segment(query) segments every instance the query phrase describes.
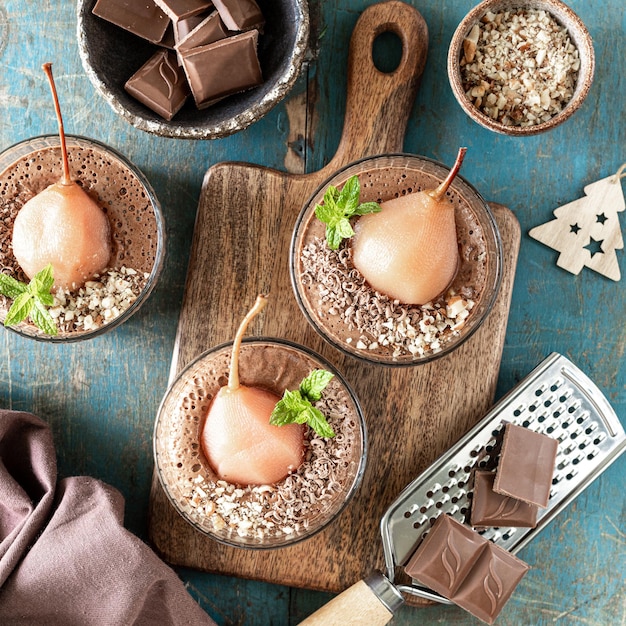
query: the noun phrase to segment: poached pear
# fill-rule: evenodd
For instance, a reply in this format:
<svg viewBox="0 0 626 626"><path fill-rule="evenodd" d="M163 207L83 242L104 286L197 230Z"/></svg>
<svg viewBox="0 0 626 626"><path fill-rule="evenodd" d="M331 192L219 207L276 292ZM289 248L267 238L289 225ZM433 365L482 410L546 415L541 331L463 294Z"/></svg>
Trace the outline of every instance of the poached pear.
<svg viewBox="0 0 626 626"><path fill-rule="evenodd" d="M353 263L373 289L405 304L422 305L431 301L443 292L452 282L458 269L459 257L454 205L444 198L448 188L460 169L466 150L461 147L454 164L447 177L436 189L420 191L380 203L383 210L359 218L354 227L355 234L352 241Z"/></svg>
<svg viewBox="0 0 626 626"><path fill-rule="evenodd" d="M266 389L240 385L238 370L239 352L243 335L249 323L266 305L266 296L258 296L254 306L245 317L238 330L233 345L228 384L220 388L209 408L200 433L200 441L204 454L219 478L240 485L274 484L299 467L303 460L304 450L304 426L300 424L288 424L277 426L270 424L270 416L280 398Z"/></svg>
<svg viewBox="0 0 626 626"><path fill-rule="evenodd" d="M71 178L62 118L50 63L45 63L43 68L49 80L58 121L61 146L63 173L61 180L49 186L25 203L16 216L12 237L13 254L27 276L32 279L35 274L50 263L53 268L55 290L62 288L66 290L76 289L107 267L111 256L111 235L109 220L98 204Z"/></svg>

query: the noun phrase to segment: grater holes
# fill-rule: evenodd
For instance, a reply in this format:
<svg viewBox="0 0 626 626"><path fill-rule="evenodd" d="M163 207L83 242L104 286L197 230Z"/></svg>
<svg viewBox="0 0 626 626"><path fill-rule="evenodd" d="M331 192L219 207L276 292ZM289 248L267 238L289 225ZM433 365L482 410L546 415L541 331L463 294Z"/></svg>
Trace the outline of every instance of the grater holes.
<svg viewBox="0 0 626 626"><path fill-rule="evenodd" d="M554 392L558 390L563 384L564 381L563 378L559 377L560 378L556 378L550 388L550 390Z"/></svg>

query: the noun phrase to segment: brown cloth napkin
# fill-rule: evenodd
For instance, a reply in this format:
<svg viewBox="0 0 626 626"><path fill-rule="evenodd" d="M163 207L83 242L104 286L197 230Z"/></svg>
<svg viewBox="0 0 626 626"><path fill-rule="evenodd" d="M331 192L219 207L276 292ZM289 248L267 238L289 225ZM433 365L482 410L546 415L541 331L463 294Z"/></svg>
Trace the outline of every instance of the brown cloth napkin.
<svg viewBox="0 0 626 626"><path fill-rule="evenodd" d="M29 413L0 410L0 625L79 626L215 625L190 596L177 576L149 547L123 527L123 498L117 490L91 477L74 477L57 481L56 457L50 429L46 423Z"/></svg>

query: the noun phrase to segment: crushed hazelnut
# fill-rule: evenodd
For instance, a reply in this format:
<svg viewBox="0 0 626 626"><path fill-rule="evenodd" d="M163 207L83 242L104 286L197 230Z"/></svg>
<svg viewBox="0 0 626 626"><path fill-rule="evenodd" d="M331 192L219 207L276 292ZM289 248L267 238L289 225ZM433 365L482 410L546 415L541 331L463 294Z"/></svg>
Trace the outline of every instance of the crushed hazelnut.
<svg viewBox="0 0 626 626"><path fill-rule="evenodd" d="M561 25L546 11L530 9L512 9L496 14L488 13L472 29L464 41L461 62L461 75L466 96L483 113L506 126L531 126L546 122L561 111L572 98L576 85L580 63L578 51L571 41L566 28Z"/></svg>

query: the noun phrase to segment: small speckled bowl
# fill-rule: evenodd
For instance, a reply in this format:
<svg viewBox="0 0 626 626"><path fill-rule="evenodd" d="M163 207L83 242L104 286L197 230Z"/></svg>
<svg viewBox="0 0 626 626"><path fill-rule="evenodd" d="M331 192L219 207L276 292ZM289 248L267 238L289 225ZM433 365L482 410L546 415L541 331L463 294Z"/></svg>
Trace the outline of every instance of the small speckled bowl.
<svg viewBox="0 0 626 626"><path fill-rule="evenodd" d="M593 81L595 58L592 40L583 22L569 7L559 0L484 0L470 11L458 26L452 38L449 48L447 64L449 81L454 95L460 105L470 118L485 128L503 134L514 136L530 136L550 130L561 124L580 108L588 93ZM479 23L484 15L489 12L495 13L513 9L543 10L549 13L558 23L566 28L572 42L579 52L580 67L574 92L570 100L561 110L548 120L531 126L505 125L483 112L469 99L463 86L460 62L464 53L463 42L475 24Z"/></svg>
<svg viewBox="0 0 626 626"><path fill-rule="evenodd" d="M215 139L227 136L244 129L261 118L286 96L298 77L308 44L309 28L308 4L306 0L257 0L266 20L264 32L259 38L258 53L264 80L262 84L247 91L230 96L203 110L198 110L191 97L171 121L167 121L136 100L125 91L124 84L145 62L158 47L123 29L92 14L96 0L79 0L77 11L77 34L81 59L85 70L95 88L114 110L131 124L144 131L166 137L196 139Z"/></svg>

